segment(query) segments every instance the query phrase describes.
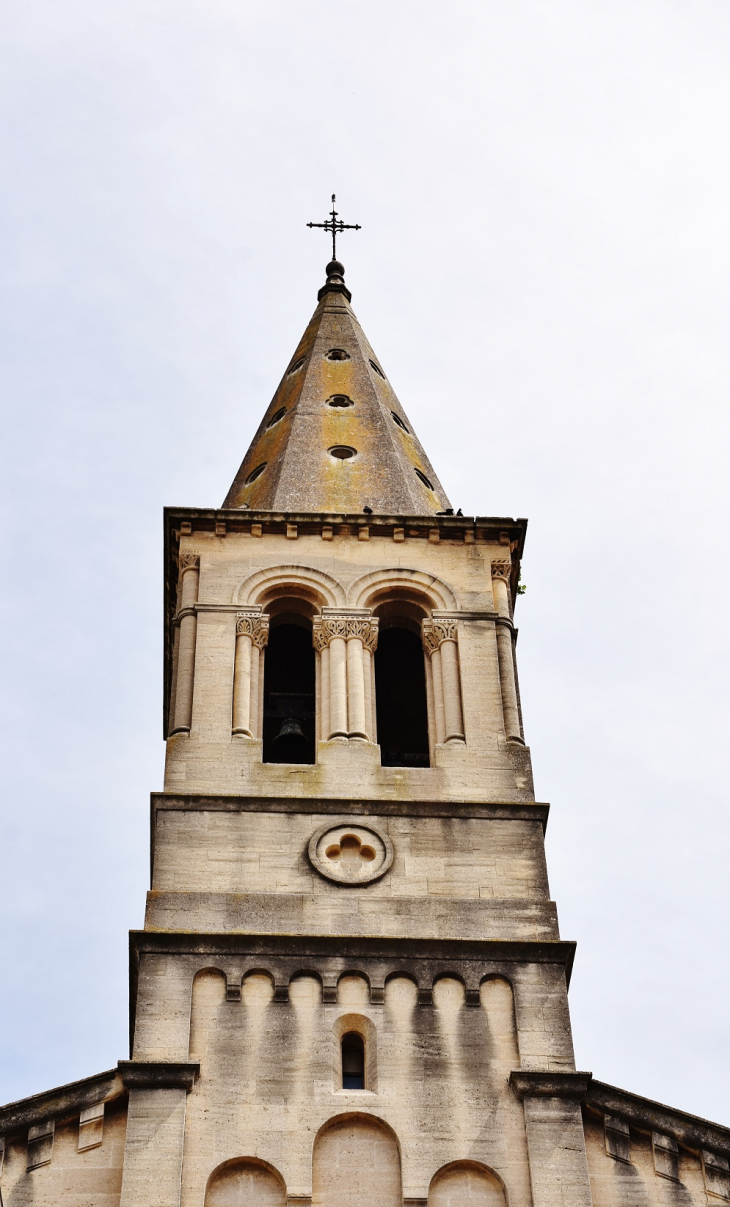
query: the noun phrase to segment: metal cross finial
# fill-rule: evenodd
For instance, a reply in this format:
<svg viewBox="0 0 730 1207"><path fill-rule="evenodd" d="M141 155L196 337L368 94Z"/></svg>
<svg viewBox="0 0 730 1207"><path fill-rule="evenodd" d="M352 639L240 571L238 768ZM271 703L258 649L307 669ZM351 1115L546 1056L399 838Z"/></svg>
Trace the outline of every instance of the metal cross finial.
<svg viewBox="0 0 730 1207"><path fill-rule="evenodd" d="M306 224L310 228L320 228L332 233L333 242L332 259L336 260L336 234L346 229L353 229L358 230L362 227L358 224L346 224L339 219L335 207L335 196L333 193L332 198L332 210L329 219L322 223L316 223L310 222Z"/></svg>

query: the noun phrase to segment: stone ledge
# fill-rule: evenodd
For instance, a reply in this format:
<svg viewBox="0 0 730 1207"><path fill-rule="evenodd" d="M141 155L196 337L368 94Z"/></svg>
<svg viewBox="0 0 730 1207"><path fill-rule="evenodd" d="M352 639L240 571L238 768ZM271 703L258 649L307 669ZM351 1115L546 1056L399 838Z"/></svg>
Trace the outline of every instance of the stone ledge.
<svg viewBox="0 0 730 1207"><path fill-rule="evenodd" d="M308 956L367 959L400 959L459 962L466 961L508 961L523 964L556 964L562 966L569 977L577 944L568 941L479 940L416 938L393 938L374 935L310 935L204 933L173 931L133 930L130 934L130 949L133 954L153 953L198 954L221 953Z"/></svg>
<svg viewBox="0 0 730 1207"><path fill-rule="evenodd" d="M513 1070L510 1075L510 1084L517 1097L521 1100L527 1097L549 1097L572 1098L581 1100L585 1099L593 1075L589 1072L548 1070Z"/></svg>
<svg viewBox="0 0 730 1207"><path fill-rule="evenodd" d="M214 812L255 812L348 815L410 817L435 817L453 819L518 820L539 820L545 829L550 806L543 802L518 802L400 801L391 799L307 798L252 795L253 796L189 793L171 791L151 793L151 808L153 816L159 811Z"/></svg>
<svg viewBox="0 0 730 1207"><path fill-rule="evenodd" d="M199 1075L200 1069L199 1063L154 1061L118 1061L119 1074L127 1090L136 1089L155 1089L180 1088L190 1092Z"/></svg>

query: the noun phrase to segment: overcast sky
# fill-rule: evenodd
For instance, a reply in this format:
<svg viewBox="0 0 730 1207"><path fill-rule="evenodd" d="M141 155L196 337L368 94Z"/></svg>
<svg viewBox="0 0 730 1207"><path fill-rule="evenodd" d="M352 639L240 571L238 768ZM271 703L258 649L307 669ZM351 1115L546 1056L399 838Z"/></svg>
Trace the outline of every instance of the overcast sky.
<svg viewBox="0 0 730 1207"><path fill-rule="evenodd" d="M547 854L563 937L579 941L570 996L578 1065L603 1080L728 1124L729 917L727 523L730 146L730 8L725 0L307 0L5 0L0 57L3 377L2 738L0 1102L104 1070L127 1055L127 929L141 926L148 873L148 791L161 788L162 505L218 506L313 309L328 255L327 238L304 223L323 220L334 190L343 219L363 225L340 244L355 309L454 504L468 514L529 516L518 650L525 718L540 799L552 802Z"/></svg>

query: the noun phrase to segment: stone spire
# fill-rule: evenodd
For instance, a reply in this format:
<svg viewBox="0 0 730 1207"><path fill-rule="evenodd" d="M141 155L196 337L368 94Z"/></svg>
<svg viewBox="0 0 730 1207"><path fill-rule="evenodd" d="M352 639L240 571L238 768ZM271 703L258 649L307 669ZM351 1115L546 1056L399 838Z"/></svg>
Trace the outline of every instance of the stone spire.
<svg viewBox="0 0 730 1207"><path fill-rule="evenodd" d="M259 510L356 513L368 508L378 514L429 515L449 508L449 501L350 305L351 295L345 284L343 264L334 259L328 264L326 284L318 291L318 305L271 402L223 504L227 508L249 508Z"/></svg>

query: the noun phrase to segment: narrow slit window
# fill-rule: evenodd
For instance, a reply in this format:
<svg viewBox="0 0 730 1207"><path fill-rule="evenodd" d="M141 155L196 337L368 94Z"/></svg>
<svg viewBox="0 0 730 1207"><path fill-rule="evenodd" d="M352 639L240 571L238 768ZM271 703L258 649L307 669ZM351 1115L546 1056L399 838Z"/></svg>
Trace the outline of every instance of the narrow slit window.
<svg viewBox="0 0 730 1207"><path fill-rule="evenodd" d="M350 1032L343 1037L341 1046L342 1058L342 1089L365 1089L365 1055L363 1038L358 1033Z"/></svg>

